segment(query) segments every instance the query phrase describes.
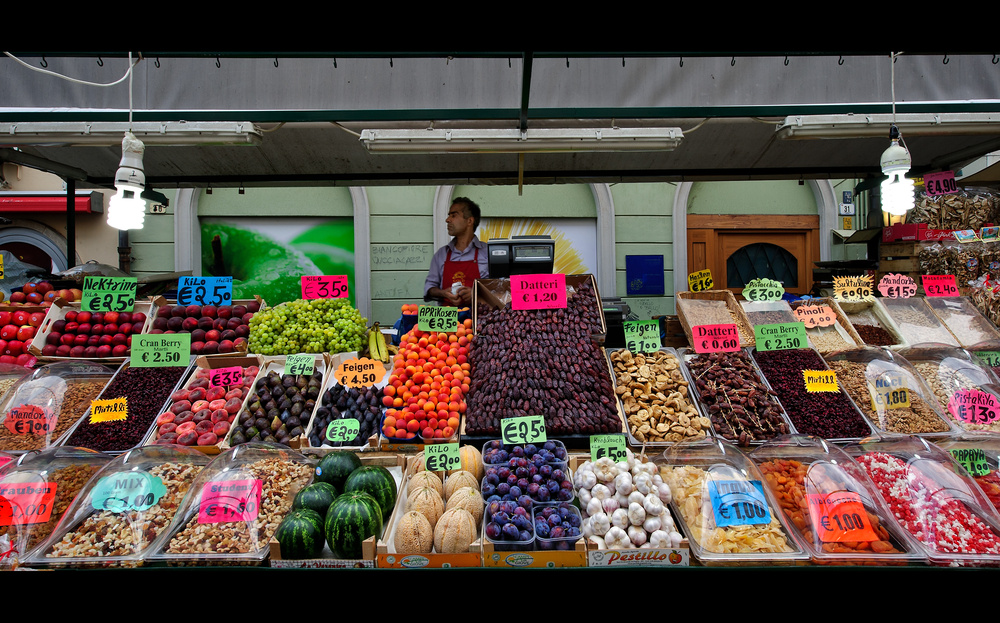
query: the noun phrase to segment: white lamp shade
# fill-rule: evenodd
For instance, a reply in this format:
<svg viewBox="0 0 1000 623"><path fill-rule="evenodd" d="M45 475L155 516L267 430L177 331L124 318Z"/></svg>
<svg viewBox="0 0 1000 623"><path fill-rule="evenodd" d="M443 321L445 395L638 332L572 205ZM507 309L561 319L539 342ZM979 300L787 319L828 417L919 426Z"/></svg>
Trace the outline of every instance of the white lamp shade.
<svg viewBox="0 0 1000 623"><path fill-rule="evenodd" d="M119 230L142 229L144 224L145 201L140 196L141 190L134 187L119 186L118 191L109 201L107 224Z"/></svg>

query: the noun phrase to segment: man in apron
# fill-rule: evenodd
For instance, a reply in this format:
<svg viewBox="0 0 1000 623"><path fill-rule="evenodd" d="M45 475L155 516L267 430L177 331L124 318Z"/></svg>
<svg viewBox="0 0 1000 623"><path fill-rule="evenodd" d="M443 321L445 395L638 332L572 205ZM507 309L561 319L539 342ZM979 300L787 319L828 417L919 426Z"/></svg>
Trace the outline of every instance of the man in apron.
<svg viewBox="0 0 1000 623"><path fill-rule="evenodd" d="M448 234L454 237L449 243L438 249L433 257L425 285L425 301L438 300L441 305L458 307L471 306L472 288L476 279L488 277L488 264L487 245L478 239L474 232L480 223L481 213L479 206L467 197L454 198L446 220Z"/></svg>

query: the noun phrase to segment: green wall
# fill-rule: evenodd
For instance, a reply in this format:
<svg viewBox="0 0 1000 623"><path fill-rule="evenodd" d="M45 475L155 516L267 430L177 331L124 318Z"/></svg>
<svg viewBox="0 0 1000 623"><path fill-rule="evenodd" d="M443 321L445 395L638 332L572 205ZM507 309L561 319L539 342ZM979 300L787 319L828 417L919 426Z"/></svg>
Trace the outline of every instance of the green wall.
<svg viewBox="0 0 1000 623"><path fill-rule="evenodd" d="M690 193L688 203L688 214L816 214L817 208L813 193L809 186L795 181L730 181L728 182L709 182L695 183Z"/></svg>

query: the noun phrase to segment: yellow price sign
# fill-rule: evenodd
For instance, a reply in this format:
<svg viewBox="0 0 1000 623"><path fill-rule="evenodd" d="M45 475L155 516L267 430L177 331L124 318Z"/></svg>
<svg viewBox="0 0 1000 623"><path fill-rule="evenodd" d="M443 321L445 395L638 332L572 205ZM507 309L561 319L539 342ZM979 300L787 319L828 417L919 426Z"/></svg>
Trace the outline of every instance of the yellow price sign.
<svg viewBox="0 0 1000 623"><path fill-rule="evenodd" d="M127 397L123 396L122 397L111 399L94 400L91 402L90 423L93 424L103 422L123 420L128 419L128 410Z"/></svg>
<svg viewBox="0 0 1000 623"><path fill-rule="evenodd" d="M714 287L714 282L710 269L704 269L689 274L688 279L690 291L695 292L710 290Z"/></svg>
<svg viewBox="0 0 1000 623"><path fill-rule="evenodd" d="M857 276L852 276L834 277L834 298L838 301L854 302L869 299L873 296L873 279L871 275L861 275Z"/></svg>
<svg viewBox="0 0 1000 623"><path fill-rule="evenodd" d="M839 386L835 372L828 370L802 370L806 391L811 393L822 392L839 392Z"/></svg>
<svg viewBox="0 0 1000 623"><path fill-rule="evenodd" d="M910 408L909 394L904 380L901 376L890 374L883 374L875 379L874 383L868 381L868 387L872 402L872 410L877 412L888 409Z"/></svg>

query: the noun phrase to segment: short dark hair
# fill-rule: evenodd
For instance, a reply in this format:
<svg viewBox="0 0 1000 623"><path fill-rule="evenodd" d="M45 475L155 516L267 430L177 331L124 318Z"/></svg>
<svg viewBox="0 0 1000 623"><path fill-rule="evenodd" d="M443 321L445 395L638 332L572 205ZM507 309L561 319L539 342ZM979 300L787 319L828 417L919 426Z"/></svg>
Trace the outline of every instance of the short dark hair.
<svg viewBox="0 0 1000 623"><path fill-rule="evenodd" d="M453 199L452 206L457 204L463 206L465 218L474 218L474 231L477 229L481 219L481 211L479 205L467 197L458 197Z"/></svg>

